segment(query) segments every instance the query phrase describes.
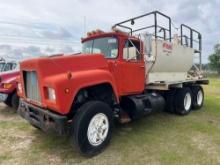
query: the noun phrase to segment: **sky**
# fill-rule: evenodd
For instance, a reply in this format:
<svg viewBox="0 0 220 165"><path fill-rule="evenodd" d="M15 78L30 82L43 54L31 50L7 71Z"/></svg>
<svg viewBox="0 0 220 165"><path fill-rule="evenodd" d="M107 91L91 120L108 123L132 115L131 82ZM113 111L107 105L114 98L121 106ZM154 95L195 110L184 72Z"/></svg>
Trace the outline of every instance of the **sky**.
<svg viewBox="0 0 220 165"><path fill-rule="evenodd" d="M99 28L105 31L110 31L112 25L123 20L149 12L156 10L160 11L171 17L174 25L177 29L181 23L187 24L202 33L203 41L203 62L207 63L208 55L212 54L214 45L220 42L220 17L219 12L220 4L220 0L183 0L179 1L173 0L117 0L104 0L100 1L90 0L6 0L0 0L0 9L1 13L0 20L0 56L12 59L21 59L33 57L46 54L53 54L61 52L67 53L80 51L80 39L86 35L86 32Z"/></svg>

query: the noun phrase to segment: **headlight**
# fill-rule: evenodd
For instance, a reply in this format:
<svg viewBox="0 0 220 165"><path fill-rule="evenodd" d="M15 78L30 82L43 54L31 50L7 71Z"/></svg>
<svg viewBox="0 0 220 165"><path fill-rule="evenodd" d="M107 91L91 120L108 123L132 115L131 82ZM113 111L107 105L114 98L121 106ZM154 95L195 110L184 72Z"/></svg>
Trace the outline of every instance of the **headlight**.
<svg viewBox="0 0 220 165"><path fill-rule="evenodd" d="M55 91L53 88L49 88L48 86L47 90L48 94L48 99L52 101L55 101L56 100L56 96Z"/></svg>
<svg viewBox="0 0 220 165"><path fill-rule="evenodd" d="M9 83L4 83L3 85L5 89L9 89L12 88L13 84Z"/></svg>
<svg viewBox="0 0 220 165"><path fill-rule="evenodd" d="M21 93L22 93L22 87L21 83L18 83L17 86L18 92Z"/></svg>

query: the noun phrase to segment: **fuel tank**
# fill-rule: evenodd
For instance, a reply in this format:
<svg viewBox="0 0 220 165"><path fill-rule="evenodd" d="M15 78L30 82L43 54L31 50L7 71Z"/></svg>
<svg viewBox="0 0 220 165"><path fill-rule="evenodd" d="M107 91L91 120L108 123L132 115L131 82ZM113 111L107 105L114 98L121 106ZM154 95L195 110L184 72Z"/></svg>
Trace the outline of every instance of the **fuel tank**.
<svg viewBox="0 0 220 165"><path fill-rule="evenodd" d="M154 111L161 111L164 109L165 105L165 100L163 96L158 93L148 93L140 95L135 95L129 96L122 98L121 102L121 106L124 111L128 113L129 117L133 120L135 120L143 116L149 115L150 114Z"/></svg>

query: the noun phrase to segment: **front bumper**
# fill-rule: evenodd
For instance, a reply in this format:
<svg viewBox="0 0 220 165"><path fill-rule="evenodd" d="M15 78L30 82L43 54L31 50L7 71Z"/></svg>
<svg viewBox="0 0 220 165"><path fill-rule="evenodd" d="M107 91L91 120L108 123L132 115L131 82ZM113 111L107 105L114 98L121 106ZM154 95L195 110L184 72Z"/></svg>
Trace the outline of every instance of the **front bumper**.
<svg viewBox="0 0 220 165"><path fill-rule="evenodd" d="M38 128L39 128L45 132L49 132L56 133L60 135L64 135L69 134L72 129L71 128L72 125L70 121L69 123L68 120L66 116L64 116L57 114L45 109L43 109L28 103L21 99L20 104L18 110L18 114L19 112L20 116L27 120L30 124Z"/></svg>

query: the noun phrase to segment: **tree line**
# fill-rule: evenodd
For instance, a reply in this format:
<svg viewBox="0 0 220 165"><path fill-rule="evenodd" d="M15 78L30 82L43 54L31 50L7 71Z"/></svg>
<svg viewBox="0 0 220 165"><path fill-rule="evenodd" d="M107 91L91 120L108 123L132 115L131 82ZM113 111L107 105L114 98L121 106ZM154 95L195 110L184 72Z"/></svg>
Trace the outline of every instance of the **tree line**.
<svg viewBox="0 0 220 165"><path fill-rule="evenodd" d="M209 68L214 71L216 71L219 75L220 73L220 44L216 44L214 47L214 53L209 56L209 61L208 68Z"/></svg>

